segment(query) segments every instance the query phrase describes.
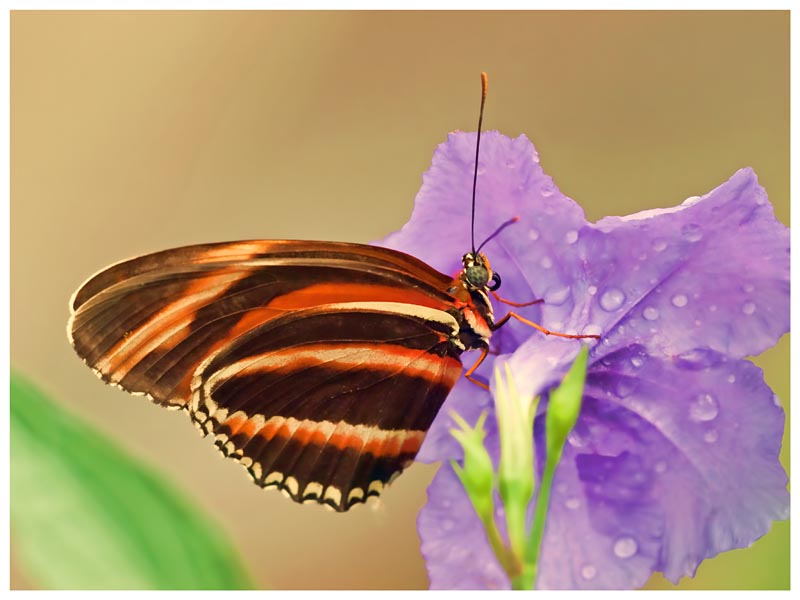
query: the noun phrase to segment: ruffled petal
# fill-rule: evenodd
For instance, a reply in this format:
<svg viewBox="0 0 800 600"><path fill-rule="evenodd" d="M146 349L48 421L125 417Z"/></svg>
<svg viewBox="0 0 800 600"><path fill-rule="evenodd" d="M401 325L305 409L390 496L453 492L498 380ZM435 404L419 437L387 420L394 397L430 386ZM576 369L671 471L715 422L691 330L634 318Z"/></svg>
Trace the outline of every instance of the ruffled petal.
<svg viewBox="0 0 800 600"><path fill-rule="evenodd" d="M788 519L789 503L786 474L778 461L784 414L759 369L749 362L717 354L711 365L696 370L693 364L648 355L643 345L633 345L597 360L589 369L582 413L570 437L556 474L541 553L537 586L541 589L625 589L643 586L653 571L662 571L671 581L693 575L700 562L723 551L748 546L768 531L773 520ZM431 485L418 525L433 588L479 588L508 586L466 495L449 466L443 467ZM489 452L497 457L496 424L491 417L487 422ZM537 452L540 457L544 444L544 416L536 421ZM569 367L568 358L553 368L556 374ZM544 374L542 383L555 378Z"/></svg>
<svg viewBox="0 0 800 600"><path fill-rule="evenodd" d="M741 169L727 182L700 198L695 197L672 209L652 210L625 217L608 217L583 230L575 248L586 263L585 280L590 301L572 315L566 326L575 327L586 323L602 332L606 351L634 342L646 345L651 352L674 356L706 348L738 358L759 353L775 344L781 335L789 330L789 231L774 216L773 209L751 169Z"/></svg>

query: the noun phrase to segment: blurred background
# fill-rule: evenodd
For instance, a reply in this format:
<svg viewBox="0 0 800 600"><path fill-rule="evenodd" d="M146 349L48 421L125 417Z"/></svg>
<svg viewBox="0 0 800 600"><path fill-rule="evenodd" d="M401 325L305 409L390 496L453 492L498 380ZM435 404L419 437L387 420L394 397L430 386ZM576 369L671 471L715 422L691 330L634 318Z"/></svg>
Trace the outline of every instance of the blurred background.
<svg viewBox="0 0 800 600"><path fill-rule="evenodd" d="M753 166L784 224L789 224L789 12L18 12L11 14L11 364L134 456L154 465L226 529L259 586L278 588L427 588L427 576L418 549L415 519L436 466L416 464L385 493L378 510L363 506L343 515L292 503L273 491L262 491L194 429L185 417L101 384L73 353L65 337L69 296L91 274L113 261L184 244L255 238L323 239L370 242L403 225L436 145L453 129L475 130L479 98L479 71L488 71L490 85L484 126L514 136L524 133L536 144L544 168L565 193L583 205L590 219L673 205L718 186L742 166ZM687 588L789 588L789 526L779 522L752 547L705 562ZM789 336L756 360L787 410L789 398ZM12 588L35 587L16 560L12 530ZM648 587L673 587L655 575ZM788 419L783 458L788 471Z"/></svg>

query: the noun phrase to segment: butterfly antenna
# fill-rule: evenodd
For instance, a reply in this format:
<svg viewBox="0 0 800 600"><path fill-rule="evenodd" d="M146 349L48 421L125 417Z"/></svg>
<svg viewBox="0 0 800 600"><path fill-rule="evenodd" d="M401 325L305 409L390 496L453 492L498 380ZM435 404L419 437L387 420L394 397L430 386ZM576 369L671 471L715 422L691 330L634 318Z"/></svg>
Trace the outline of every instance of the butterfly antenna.
<svg viewBox="0 0 800 600"><path fill-rule="evenodd" d="M515 216L501 224L492 234L481 243L477 250L478 253L485 245L488 242L494 238L508 226L513 224L519 222L520 218L519 216Z"/></svg>
<svg viewBox="0 0 800 600"><path fill-rule="evenodd" d="M481 130L485 101L487 93L488 80L486 72L481 72L481 77L482 93L479 117L476 148L476 154L473 181L472 194L471 238L472 254L476 255L474 234L475 224L475 213L476 191L478 164Z"/></svg>

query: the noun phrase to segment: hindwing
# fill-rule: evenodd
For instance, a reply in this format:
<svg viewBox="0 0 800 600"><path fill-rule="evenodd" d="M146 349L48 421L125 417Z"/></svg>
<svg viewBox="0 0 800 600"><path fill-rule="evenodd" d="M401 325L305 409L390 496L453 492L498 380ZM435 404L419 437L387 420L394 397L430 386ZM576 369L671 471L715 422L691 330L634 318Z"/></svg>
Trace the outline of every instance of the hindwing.
<svg viewBox="0 0 800 600"><path fill-rule="evenodd" d="M433 419L462 371L457 340L458 324L452 316L436 309L399 303L365 302L333 304L295 311L266 322L229 343L201 365L194 378L190 414L204 432L213 435L220 450L243 464L258 485L279 487L297 501L318 501L341 511L376 494L413 460Z"/></svg>

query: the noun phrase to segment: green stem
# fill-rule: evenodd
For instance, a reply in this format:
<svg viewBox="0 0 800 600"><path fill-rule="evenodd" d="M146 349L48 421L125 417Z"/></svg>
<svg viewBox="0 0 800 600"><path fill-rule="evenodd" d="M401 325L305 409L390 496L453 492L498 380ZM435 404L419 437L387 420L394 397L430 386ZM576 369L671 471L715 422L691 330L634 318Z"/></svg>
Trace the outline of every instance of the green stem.
<svg viewBox="0 0 800 600"><path fill-rule="evenodd" d="M519 562L505 544L492 516L490 515L481 519L493 550L501 565L513 580L513 574L520 572L520 566Z"/></svg>
<svg viewBox="0 0 800 600"><path fill-rule="evenodd" d="M540 484L536 502L533 525L527 548L525 559L526 566L530 568L532 579L531 585L535 584L540 548L543 536L554 474L561 457L561 450L556 453L548 453L544 470Z"/></svg>

